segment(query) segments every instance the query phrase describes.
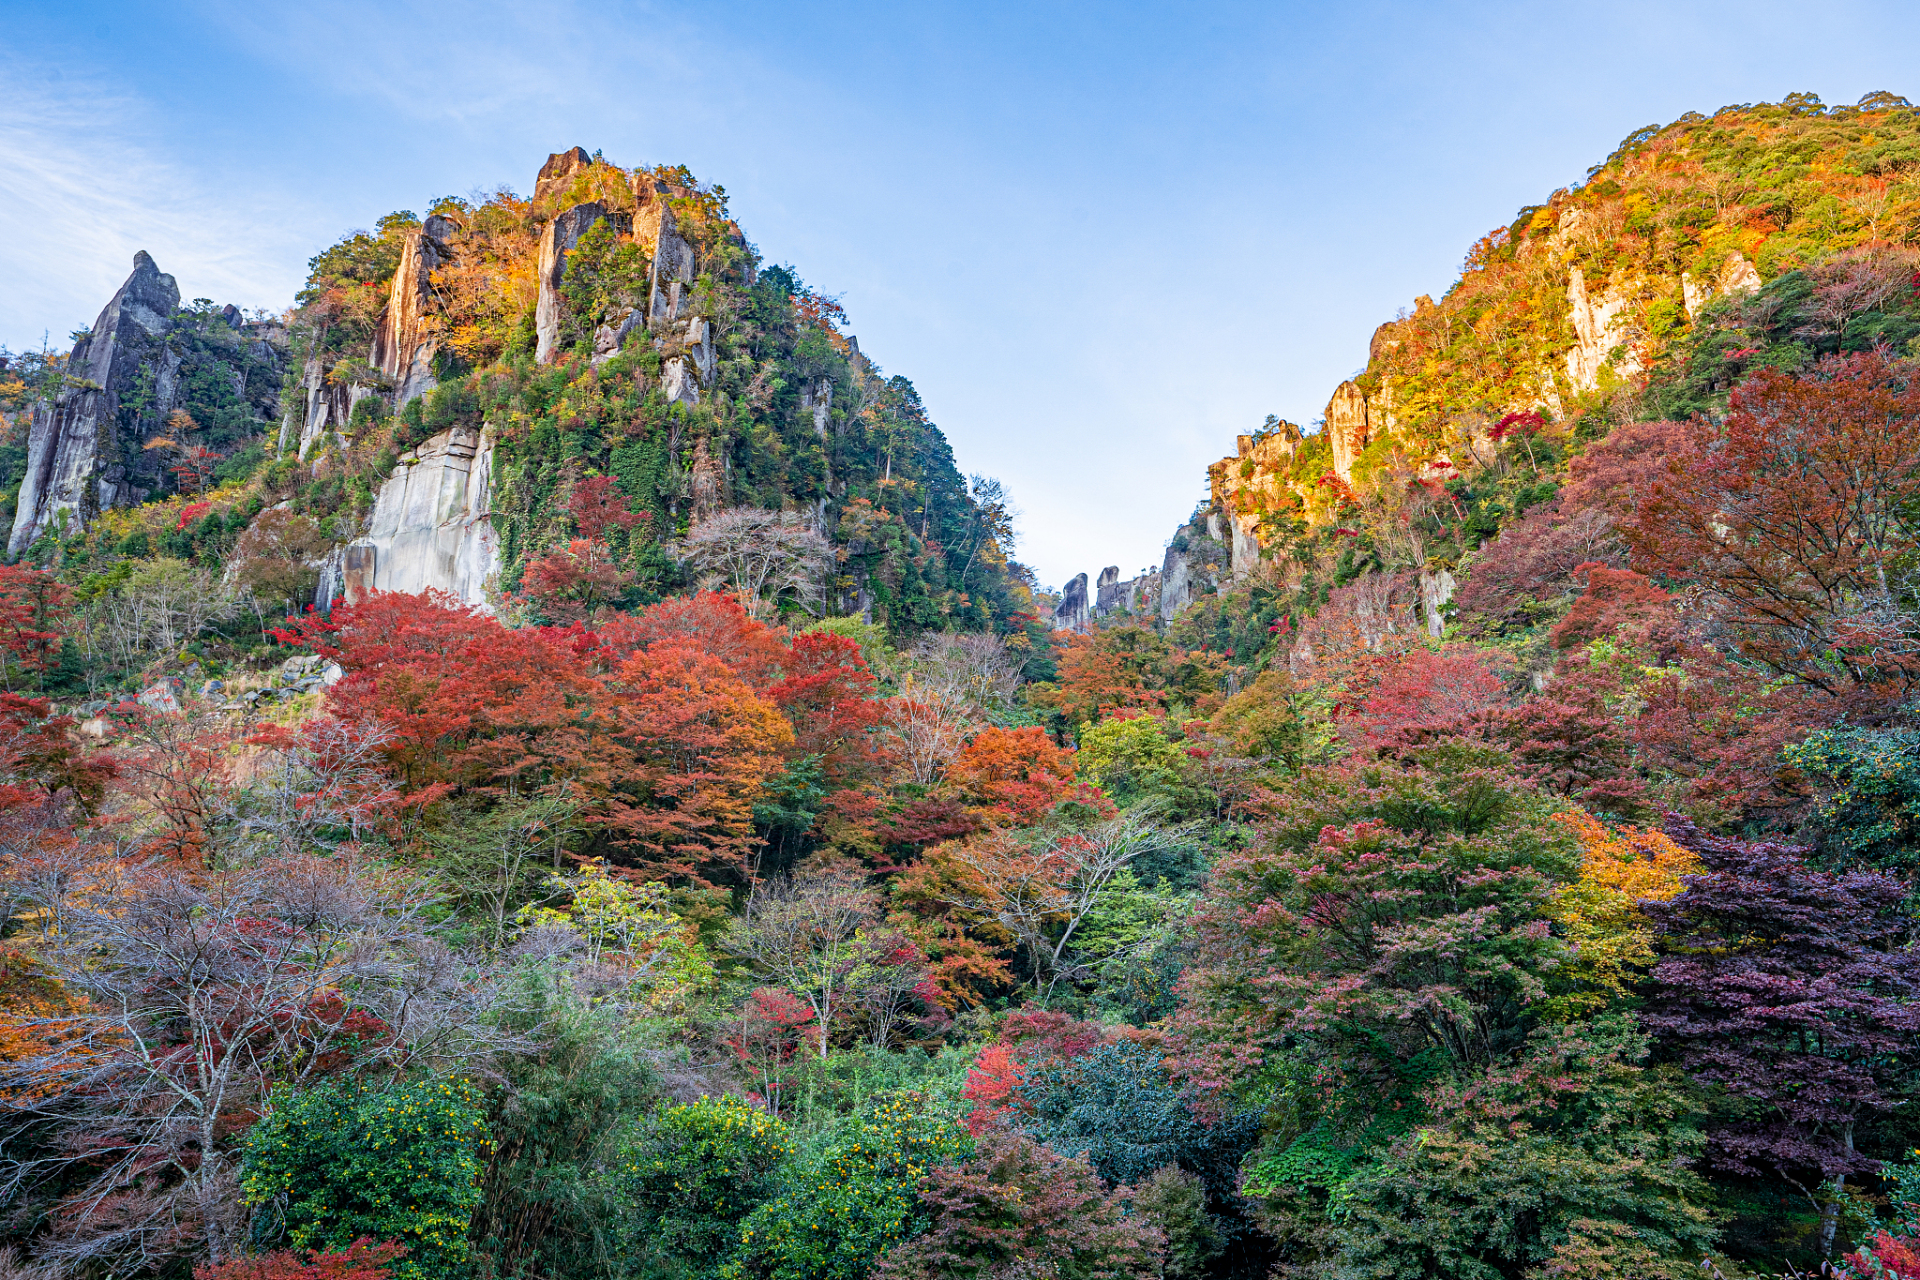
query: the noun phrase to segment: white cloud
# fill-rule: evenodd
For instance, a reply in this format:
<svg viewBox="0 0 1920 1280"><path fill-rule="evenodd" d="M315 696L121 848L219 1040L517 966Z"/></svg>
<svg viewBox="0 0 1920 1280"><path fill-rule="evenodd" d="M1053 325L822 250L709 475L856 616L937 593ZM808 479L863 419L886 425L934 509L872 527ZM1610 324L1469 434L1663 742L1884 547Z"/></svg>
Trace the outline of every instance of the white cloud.
<svg viewBox="0 0 1920 1280"><path fill-rule="evenodd" d="M0 343L18 349L39 346L44 331L53 347L65 346L68 331L88 326L130 271L133 255L144 248L178 281L184 298L209 297L250 308L286 306L299 282L314 238L310 229L295 225L294 204L275 192L209 183L203 165L185 160L155 126L155 114L145 102L94 78L7 58L0 70L0 223L9 229L0 246Z"/></svg>

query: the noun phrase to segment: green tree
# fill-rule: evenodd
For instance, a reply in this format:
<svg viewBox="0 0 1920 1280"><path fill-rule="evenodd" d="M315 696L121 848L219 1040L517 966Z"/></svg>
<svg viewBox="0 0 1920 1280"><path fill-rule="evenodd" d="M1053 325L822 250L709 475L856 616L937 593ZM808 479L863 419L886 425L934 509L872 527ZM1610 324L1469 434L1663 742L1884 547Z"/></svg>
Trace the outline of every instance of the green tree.
<svg viewBox="0 0 1920 1280"><path fill-rule="evenodd" d="M778 1194L754 1210L744 1221L735 1257L719 1272L723 1280L865 1280L874 1258L925 1230L931 1217L917 1196L921 1180L936 1167L967 1156L971 1145L965 1134L949 1117L927 1110L918 1095L900 1094L880 1101L819 1152L791 1167Z"/></svg>
<svg viewBox="0 0 1920 1280"><path fill-rule="evenodd" d="M510 1022L535 1047L529 1052L508 1056L500 1065L507 1087L496 1092L489 1117L483 1199L474 1216L471 1238L498 1275L548 1280L600 1280L623 1273L623 1230L631 1209L620 1170L621 1136L654 1096L658 1080L620 1004L577 993L562 973L545 964L526 969Z"/></svg>
<svg viewBox="0 0 1920 1280"><path fill-rule="evenodd" d="M1496 1067L1474 1080L1436 1085L1424 1100L1434 1119L1396 1142L1387 1154L1345 1183L1331 1208L1330 1250L1322 1274L1390 1280L1510 1280L1523 1274L1579 1277L1628 1276L1676 1280L1699 1275L1699 1259L1717 1238L1706 1184L1690 1167L1705 1141L1680 1079L1668 1069L1646 1068L1647 1039L1623 1016L1543 1032L1516 1065Z"/></svg>
<svg viewBox="0 0 1920 1280"><path fill-rule="evenodd" d="M740 1222L775 1190L775 1172L795 1151L787 1124L734 1098L703 1098L692 1104L666 1107L637 1128L619 1162L619 1171L627 1186L633 1213L632 1230L638 1249L667 1274L707 1275L732 1252L741 1235Z"/></svg>
<svg viewBox="0 0 1920 1280"><path fill-rule="evenodd" d="M1920 733L1910 729L1841 728L1820 730L1784 750L1783 759L1823 783L1824 795L1813 811L1813 824L1820 832L1823 852L1835 861L1907 875L1914 869L1920 848Z"/></svg>
<svg viewBox="0 0 1920 1280"><path fill-rule="evenodd" d="M394 1271L401 1280L453 1280L466 1274L469 1220L481 1200L479 1155L486 1129L481 1090L467 1081L421 1077L378 1088L354 1081L328 1082L307 1091L276 1093L268 1110L246 1138L241 1183L246 1202L256 1207L256 1236L263 1245L285 1240L301 1251L341 1251L360 1238L396 1241L410 1250Z"/></svg>

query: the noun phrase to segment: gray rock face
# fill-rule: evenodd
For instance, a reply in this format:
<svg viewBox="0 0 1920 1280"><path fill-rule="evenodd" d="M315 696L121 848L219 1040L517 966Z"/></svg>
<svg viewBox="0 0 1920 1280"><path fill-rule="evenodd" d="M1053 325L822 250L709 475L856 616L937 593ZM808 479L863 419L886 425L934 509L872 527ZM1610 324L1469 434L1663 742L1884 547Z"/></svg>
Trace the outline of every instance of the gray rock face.
<svg viewBox="0 0 1920 1280"><path fill-rule="evenodd" d="M51 402L37 406L32 418L26 467L8 546L9 554L19 554L66 512L70 528L77 530L104 508L134 500L134 492L120 455L120 438L127 426L158 425L172 406L180 358L165 349L164 340L179 304L179 286L143 251L135 255L133 272L104 308L88 336L75 345L67 372L87 385L62 389ZM122 424L122 399L134 389L144 367L154 371L150 402L134 424Z"/></svg>
<svg viewBox="0 0 1920 1280"><path fill-rule="evenodd" d="M393 405L396 409L437 385L431 369L439 344L439 332L430 274L449 259L448 241L455 227L448 219L437 215L427 218L421 229L408 236L393 282L389 299L375 334L368 362L393 381Z"/></svg>
<svg viewBox="0 0 1920 1280"><path fill-rule="evenodd" d="M805 382L801 386L799 401L801 411L810 415L817 435L824 440L829 434L828 426L834 388L831 379L822 378Z"/></svg>
<svg viewBox="0 0 1920 1280"><path fill-rule="evenodd" d="M454 427L425 441L415 454L405 455L377 495L368 533L345 547L340 572L340 592L351 602L371 590L409 592L440 591L491 612L486 589L499 568L498 542L489 518L492 444L486 432Z"/></svg>
<svg viewBox="0 0 1920 1280"><path fill-rule="evenodd" d="M373 388L360 385L349 385L325 378L320 361L309 359L303 369L302 402L288 404L282 426L280 445L283 453L296 445L298 456L303 459L318 445L333 435L348 437L352 410L360 401L378 393ZM296 439L292 428L297 420L299 427Z"/></svg>
<svg viewBox="0 0 1920 1280"><path fill-rule="evenodd" d="M1421 572L1418 579L1421 608L1428 636L1436 641L1442 637L1445 624L1444 610L1455 594L1456 582L1448 570L1442 568L1432 573Z"/></svg>
<svg viewBox="0 0 1920 1280"><path fill-rule="evenodd" d="M562 302L559 291L564 275L566 258L589 228L607 215L604 206L596 202L576 206L557 215L544 229L539 249L538 276L538 294L536 306L536 362L550 363L556 351L562 314Z"/></svg>
<svg viewBox="0 0 1920 1280"><path fill-rule="evenodd" d="M676 219L664 198L666 191L643 181L636 181L635 191L638 208L634 218L634 236L648 247L650 266L646 306L649 327L661 333L683 317L695 276L696 261L692 247L679 232Z"/></svg>
<svg viewBox="0 0 1920 1280"><path fill-rule="evenodd" d="M1170 621L1193 602L1194 595L1191 563L1185 551L1169 544L1162 566L1159 611L1162 621Z"/></svg>
<svg viewBox="0 0 1920 1280"><path fill-rule="evenodd" d="M1089 628L1091 617L1088 593L1088 576L1083 572L1067 583L1054 612L1054 629L1083 632Z"/></svg>
<svg viewBox="0 0 1920 1280"><path fill-rule="evenodd" d="M1630 378L1643 371L1638 351L1631 343L1639 334L1628 318L1629 292L1609 286L1596 294L1590 293L1581 267L1575 266L1570 269L1568 288L1570 318L1576 341L1566 354L1566 369L1570 383L1578 393L1596 388L1602 368L1612 367L1619 376Z"/></svg>

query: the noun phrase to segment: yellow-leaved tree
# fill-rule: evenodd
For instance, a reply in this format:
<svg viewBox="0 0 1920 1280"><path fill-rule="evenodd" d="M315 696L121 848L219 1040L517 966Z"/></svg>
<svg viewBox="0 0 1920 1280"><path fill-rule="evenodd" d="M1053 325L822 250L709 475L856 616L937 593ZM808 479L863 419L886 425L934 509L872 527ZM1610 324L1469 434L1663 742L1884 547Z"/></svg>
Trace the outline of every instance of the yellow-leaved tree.
<svg viewBox="0 0 1920 1280"><path fill-rule="evenodd" d="M1626 826L1610 828L1584 812L1555 814L1577 837L1583 858L1579 878L1558 891L1551 907L1553 918L1572 948L1572 959L1559 970L1559 988L1551 1006L1556 1014L1571 1019L1603 1007L1612 999L1626 995L1628 982L1654 962L1653 925L1637 905L1644 900L1666 901L1684 890L1683 878L1702 870L1698 856L1659 832Z"/></svg>

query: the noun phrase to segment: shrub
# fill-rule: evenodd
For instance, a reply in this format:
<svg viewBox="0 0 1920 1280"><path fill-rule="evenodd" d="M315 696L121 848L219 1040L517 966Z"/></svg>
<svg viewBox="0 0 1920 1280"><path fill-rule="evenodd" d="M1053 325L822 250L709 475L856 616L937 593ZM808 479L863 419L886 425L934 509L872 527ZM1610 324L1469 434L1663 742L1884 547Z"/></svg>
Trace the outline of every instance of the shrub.
<svg viewBox="0 0 1920 1280"><path fill-rule="evenodd" d="M1101 1176L1115 1183L1135 1183L1167 1165L1177 1165L1201 1177L1215 1195L1231 1195L1239 1162L1258 1133L1258 1114L1247 1110L1213 1118L1196 1112L1187 1093L1162 1064L1160 1053L1141 1044L1125 1041L1100 1046L1077 1058L1056 1061L1032 1070L1013 1092L1027 1114L1026 1131L1066 1156L1084 1156Z"/></svg>
<svg viewBox="0 0 1920 1280"><path fill-rule="evenodd" d="M405 1248L391 1242L375 1244L363 1238L338 1253L313 1253L303 1263L295 1252L282 1250L193 1268L194 1280L386 1280L391 1271L387 1264L408 1252Z"/></svg>
<svg viewBox="0 0 1920 1280"><path fill-rule="evenodd" d="M702 1098L694 1104L668 1107L651 1117L620 1164L628 1184L637 1226L648 1250L699 1265L724 1257L738 1238L741 1220L773 1191L772 1174L793 1151L787 1124L734 1098Z"/></svg>
<svg viewBox="0 0 1920 1280"><path fill-rule="evenodd" d="M875 1257L926 1230L931 1217L916 1195L921 1181L932 1169L968 1155L970 1144L963 1131L948 1118L925 1112L917 1095L901 1094L876 1104L839 1139L792 1169L778 1195L755 1209L744 1221L735 1257L719 1273L723 1280L864 1280Z"/></svg>
<svg viewBox="0 0 1920 1280"><path fill-rule="evenodd" d="M266 1244L282 1232L300 1250L342 1250L363 1237L396 1241L410 1250L394 1269L397 1280L450 1280L465 1273L469 1219L480 1201L478 1147L484 1136L484 1108L479 1089L467 1082L421 1078L378 1089L353 1082L330 1082L308 1091L276 1093L266 1115L247 1136L241 1183L248 1204L272 1207L256 1217L256 1232Z"/></svg>
<svg viewBox="0 0 1920 1280"><path fill-rule="evenodd" d="M1164 1239L1158 1226L1131 1211L1128 1192L1107 1192L1085 1160L1064 1158L1021 1135L1000 1132L983 1139L979 1153L963 1163L929 1171L919 1197L932 1216L927 1232L892 1249L873 1269L874 1280L971 1280L975 1277L1014 1274L1046 1275L1062 1280L1112 1280L1126 1276L1157 1276Z"/></svg>
<svg viewBox="0 0 1920 1280"><path fill-rule="evenodd" d="M1197 1176L1171 1164L1158 1170L1135 1189L1134 1208L1157 1227L1164 1239L1163 1271L1168 1280L1189 1280L1205 1273L1208 1265L1224 1248L1225 1237L1208 1211L1204 1185Z"/></svg>
<svg viewBox="0 0 1920 1280"><path fill-rule="evenodd" d="M1079 759L1082 775L1123 806L1158 797L1181 809L1198 806L1205 799L1188 779L1188 757L1181 747L1168 738L1162 722L1146 715L1127 718L1113 718L1081 729Z"/></svg>
<svg viewBox="0 0 1920 1280"><path fill-rule="evenodd" d="M1674 1280L1699 1274L1698 1258L1715 1240L1706 1184L1688 1167L1703 1145L1678 1079L1669 1070L1642 1068L1648 1045L1627 1019L1616 1018L1541 1034L1516 1066L1497 1066L1476 1079L1434 1086L1424 1099L1433 1122L1396 1141L1384 1157L1356 1174L1341 1188L1335 1229L1339 1275L1444 1276L1481 1280L1517 1275L1624 1276Z"/></svg>

